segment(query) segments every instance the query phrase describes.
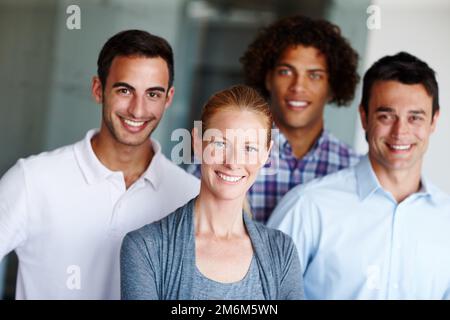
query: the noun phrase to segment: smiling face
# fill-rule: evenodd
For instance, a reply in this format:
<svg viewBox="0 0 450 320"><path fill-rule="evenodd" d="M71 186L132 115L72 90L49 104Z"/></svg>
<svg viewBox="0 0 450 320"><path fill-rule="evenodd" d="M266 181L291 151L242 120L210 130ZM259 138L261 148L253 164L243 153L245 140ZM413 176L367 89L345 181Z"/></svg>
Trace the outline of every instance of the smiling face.
<svg viewBox="0 0 450 320"><path fill-rule="evenodd" d="M324 55L316 48L299 45L292 47L288 47L279 58L273 70L268 73L266 77L266 88L270 92L271 100L271 108L275 122L277 123L278 127L290 130L323 127L323 113L325 105L330 100L330 91L326 59Z"/></svg>
<svg viewBox="0 0 450 320"><path fill-rule="evenodd" d="M197 156L200 152L203 158L201 167L202 175L202 188L216 197L223 200L242 199L257 177L259 170L267 160L269 151L267 140L267 120L262 116L251 111L234 108L226 108L213 114L208 121L208 127L203 136L203 141L199 141L196 133L193 133Z"/></svg>
<svg viewBox="0 0 450 320"><path fill-rule="evenodd" d="M397 170L413 170L413 172L420 173L422 160L427 148L430 135L435 129L439 112L432 116L432 99L421 84L406 85L396 81L378 81L372 86L367 115L361 107L360 111L362 124L367 136L369 147L369 157L375 171L381 170L388 173Z"/></svg>
<svg viewBox="0 0 450 320"><path fill-rule="evenodd" d="M101 136L110 138L118 143L129 146L139 146L144 144L161 119L164 112L172 100L174 89L168 88L169 78L169 72L166 62L160 57L153 58L118 56L112 62L104 89L98 78L94 78L92 90L96 101L103 104L103 116L101 130Z"/></svg>

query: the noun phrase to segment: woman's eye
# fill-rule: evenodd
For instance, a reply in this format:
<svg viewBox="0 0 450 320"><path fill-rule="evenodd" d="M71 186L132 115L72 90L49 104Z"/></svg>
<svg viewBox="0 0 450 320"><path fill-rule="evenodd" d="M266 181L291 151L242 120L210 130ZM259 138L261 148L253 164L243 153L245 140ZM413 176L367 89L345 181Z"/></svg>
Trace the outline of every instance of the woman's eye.
<svg viewBox="0 0 450 320"><path fill-rule="evenodd" d="M221 141L215 141L213 142L215 147L220 148L221 148L225 147L225 143Z"/></svg>
<svg viewBox="0 0 450 320"><path fill-rule="evenodd" d="M258 149L255 147L250 146L246 146L246 151L249 152L258 152Z"/></svg>

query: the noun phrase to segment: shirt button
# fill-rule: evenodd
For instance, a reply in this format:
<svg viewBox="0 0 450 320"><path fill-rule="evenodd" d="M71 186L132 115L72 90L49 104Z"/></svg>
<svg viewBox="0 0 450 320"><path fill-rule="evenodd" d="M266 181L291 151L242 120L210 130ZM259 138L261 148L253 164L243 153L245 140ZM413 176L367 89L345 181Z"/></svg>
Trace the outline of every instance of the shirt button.
<svg viewBox="0 0 450 320"><path fill-rule="evenodd" d="M395 283L393 286L394 289L398 289L399 287L398 283Z"/></svg>

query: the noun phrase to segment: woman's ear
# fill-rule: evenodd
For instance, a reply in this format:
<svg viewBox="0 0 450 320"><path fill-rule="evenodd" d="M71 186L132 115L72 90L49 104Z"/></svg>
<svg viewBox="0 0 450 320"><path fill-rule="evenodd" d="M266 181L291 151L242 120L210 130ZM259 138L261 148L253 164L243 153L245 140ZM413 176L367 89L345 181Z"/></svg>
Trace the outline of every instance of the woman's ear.
<svg viewBox="0 0 450 320"><path fill-rule="evenodd" d="M192 145L194 153L194 156L201 161L202 159L202 137L200 132L197 127L194 127L192 130Z"/></svg>
<svg viewBox="0 0 450 320"><path fill-rule="evenodd" d="M268 153L269 155L274 144L274 141L272 140L271 139L268 150Z"/></svg>
<svg viewBox="0 0 450 320"><path fill-rule="evenodd" d="M261 160L261 168L266 164L270 154L272 148L274 144L274 142L275 141L271 140L269 146L269 147L265 152L265 153L260 156L263 157L259 160Z"/></svg>

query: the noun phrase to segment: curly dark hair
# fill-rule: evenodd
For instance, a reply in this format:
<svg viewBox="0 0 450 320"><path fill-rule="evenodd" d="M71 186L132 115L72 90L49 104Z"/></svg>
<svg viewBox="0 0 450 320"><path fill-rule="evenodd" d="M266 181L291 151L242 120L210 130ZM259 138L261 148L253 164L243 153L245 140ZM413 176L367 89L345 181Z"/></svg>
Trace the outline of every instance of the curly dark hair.
<svg viewBox="0 0 450 320"><path fill-rule="evenodd" d="M265 28L261 29L256 38L250 45L240 60L243 65L245 80L247 84L258 89L267 100L271 96L265 86L265 80L267 72L273 69L277 61L286 48L297 45L310 46L314 47L325 55L329 74L329 82L332 93L332 101L339 106L347 105L353 100L356 86L360 79L357 72L358 54L342 36L339 27L327 21L319 19L314 19L299 15L282 19Z"/></svg>

